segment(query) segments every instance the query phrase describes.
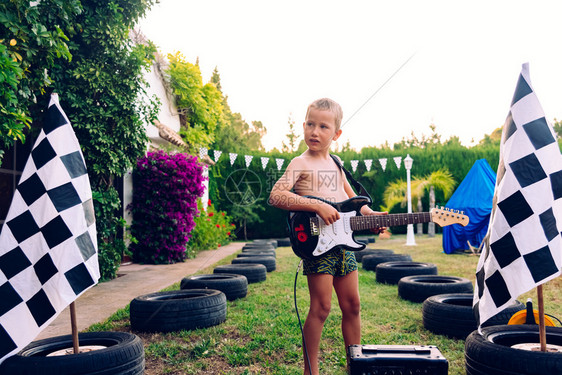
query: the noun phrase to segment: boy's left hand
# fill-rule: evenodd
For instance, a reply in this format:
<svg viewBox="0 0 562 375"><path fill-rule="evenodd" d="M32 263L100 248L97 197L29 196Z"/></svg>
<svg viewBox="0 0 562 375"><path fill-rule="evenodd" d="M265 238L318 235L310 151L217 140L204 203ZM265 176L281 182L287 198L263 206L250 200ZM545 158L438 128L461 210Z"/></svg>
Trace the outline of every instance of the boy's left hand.
<svg viewBox="0 0 562 375"><path fill-rule="evenodd" d="M383 212L375 211L366 206L363 206L361 213L363 215L388 215L388 211ZM375 234L379 234L384 232L387 228L388 227L377 227L369 230Z"/></svg>

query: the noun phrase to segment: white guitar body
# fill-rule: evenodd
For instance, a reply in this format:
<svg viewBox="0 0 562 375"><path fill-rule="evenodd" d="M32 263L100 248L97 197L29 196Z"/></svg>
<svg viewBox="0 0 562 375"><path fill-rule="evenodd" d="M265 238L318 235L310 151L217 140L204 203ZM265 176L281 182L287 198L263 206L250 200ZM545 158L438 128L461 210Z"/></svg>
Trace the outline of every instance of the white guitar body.
<svg viewBox="0 0 562 375"><path fill-rule="evenodd" d="M343 246L348 249L356 251L364 249L365 245L356 242L353 237L353 232L350 223L350 218L356 216L356 211L351 211L349 212L340 212L340 219L330 225L326 225L322 219L318 218L318 242L316 247L313 251L313 256L317 257L322 255L336 246Z"/></svg>

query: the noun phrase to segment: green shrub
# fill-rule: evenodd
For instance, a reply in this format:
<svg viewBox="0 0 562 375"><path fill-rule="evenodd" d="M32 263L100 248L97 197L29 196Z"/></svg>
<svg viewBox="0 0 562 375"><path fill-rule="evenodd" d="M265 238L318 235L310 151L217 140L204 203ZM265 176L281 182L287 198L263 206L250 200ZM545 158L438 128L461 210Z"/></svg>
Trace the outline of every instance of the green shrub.
<svg viewBox="0 0 562 375"><path fill-rule="evenodd" d="M217 211L210 200L209 200L206 212L203 207L200 199L198 202L198 216L195 217L195 226L191 233L191 237L187 245L187 251L188 257L194 257L197 251L216 248L228 244L234 237L234 233L235 225L231 223L231 218L223 211Z"/></svg>

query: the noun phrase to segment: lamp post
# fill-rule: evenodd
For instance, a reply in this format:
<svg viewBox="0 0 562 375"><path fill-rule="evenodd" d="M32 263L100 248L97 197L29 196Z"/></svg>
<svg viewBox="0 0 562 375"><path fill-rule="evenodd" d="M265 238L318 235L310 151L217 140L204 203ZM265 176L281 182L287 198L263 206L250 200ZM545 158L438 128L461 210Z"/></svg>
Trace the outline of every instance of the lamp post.
<svg viewBox="0 0 562 375"><path fill-rule="evenodd" d="M408 214L412 213L411 189L410 169L412 168L413 160L408 153L407 156L404 160L404 164L407 174L407 202ZM412 246L416 245L415 239L414 232L413 224L407 224L407 237L406 246Z"/></svg>

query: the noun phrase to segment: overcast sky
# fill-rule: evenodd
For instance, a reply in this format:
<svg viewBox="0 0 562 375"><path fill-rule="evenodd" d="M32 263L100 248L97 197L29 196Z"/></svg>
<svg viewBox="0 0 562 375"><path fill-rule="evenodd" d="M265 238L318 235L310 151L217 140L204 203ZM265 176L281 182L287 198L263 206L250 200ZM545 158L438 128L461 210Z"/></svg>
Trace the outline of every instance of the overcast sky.
<svg viewBox="0 0 562 375"><path fill-rule="evenodd" d="M287 132L289 115L294 119L300 135L307 105L316 98L329 97L339 102L344 110L343 133L337 145L342 146L348 140L357 151L366 146L378 146L388 141L391 145L414 132L418 136L430 133L429 125L433 123L445 139L456 134L467 147L502 125L506 118L522 63L529 62L532 84L545 111L547 120L562 119L562 2L558 1L398 1L282 1L160 0L140 23L141 30L165 54L179 51L193 64L198 56L204 82L208 82L215 67L219 70L223 90L233 111L240 112L246 121L261 120L268 130L263 142L266 149L280 148Z"/></svg>

